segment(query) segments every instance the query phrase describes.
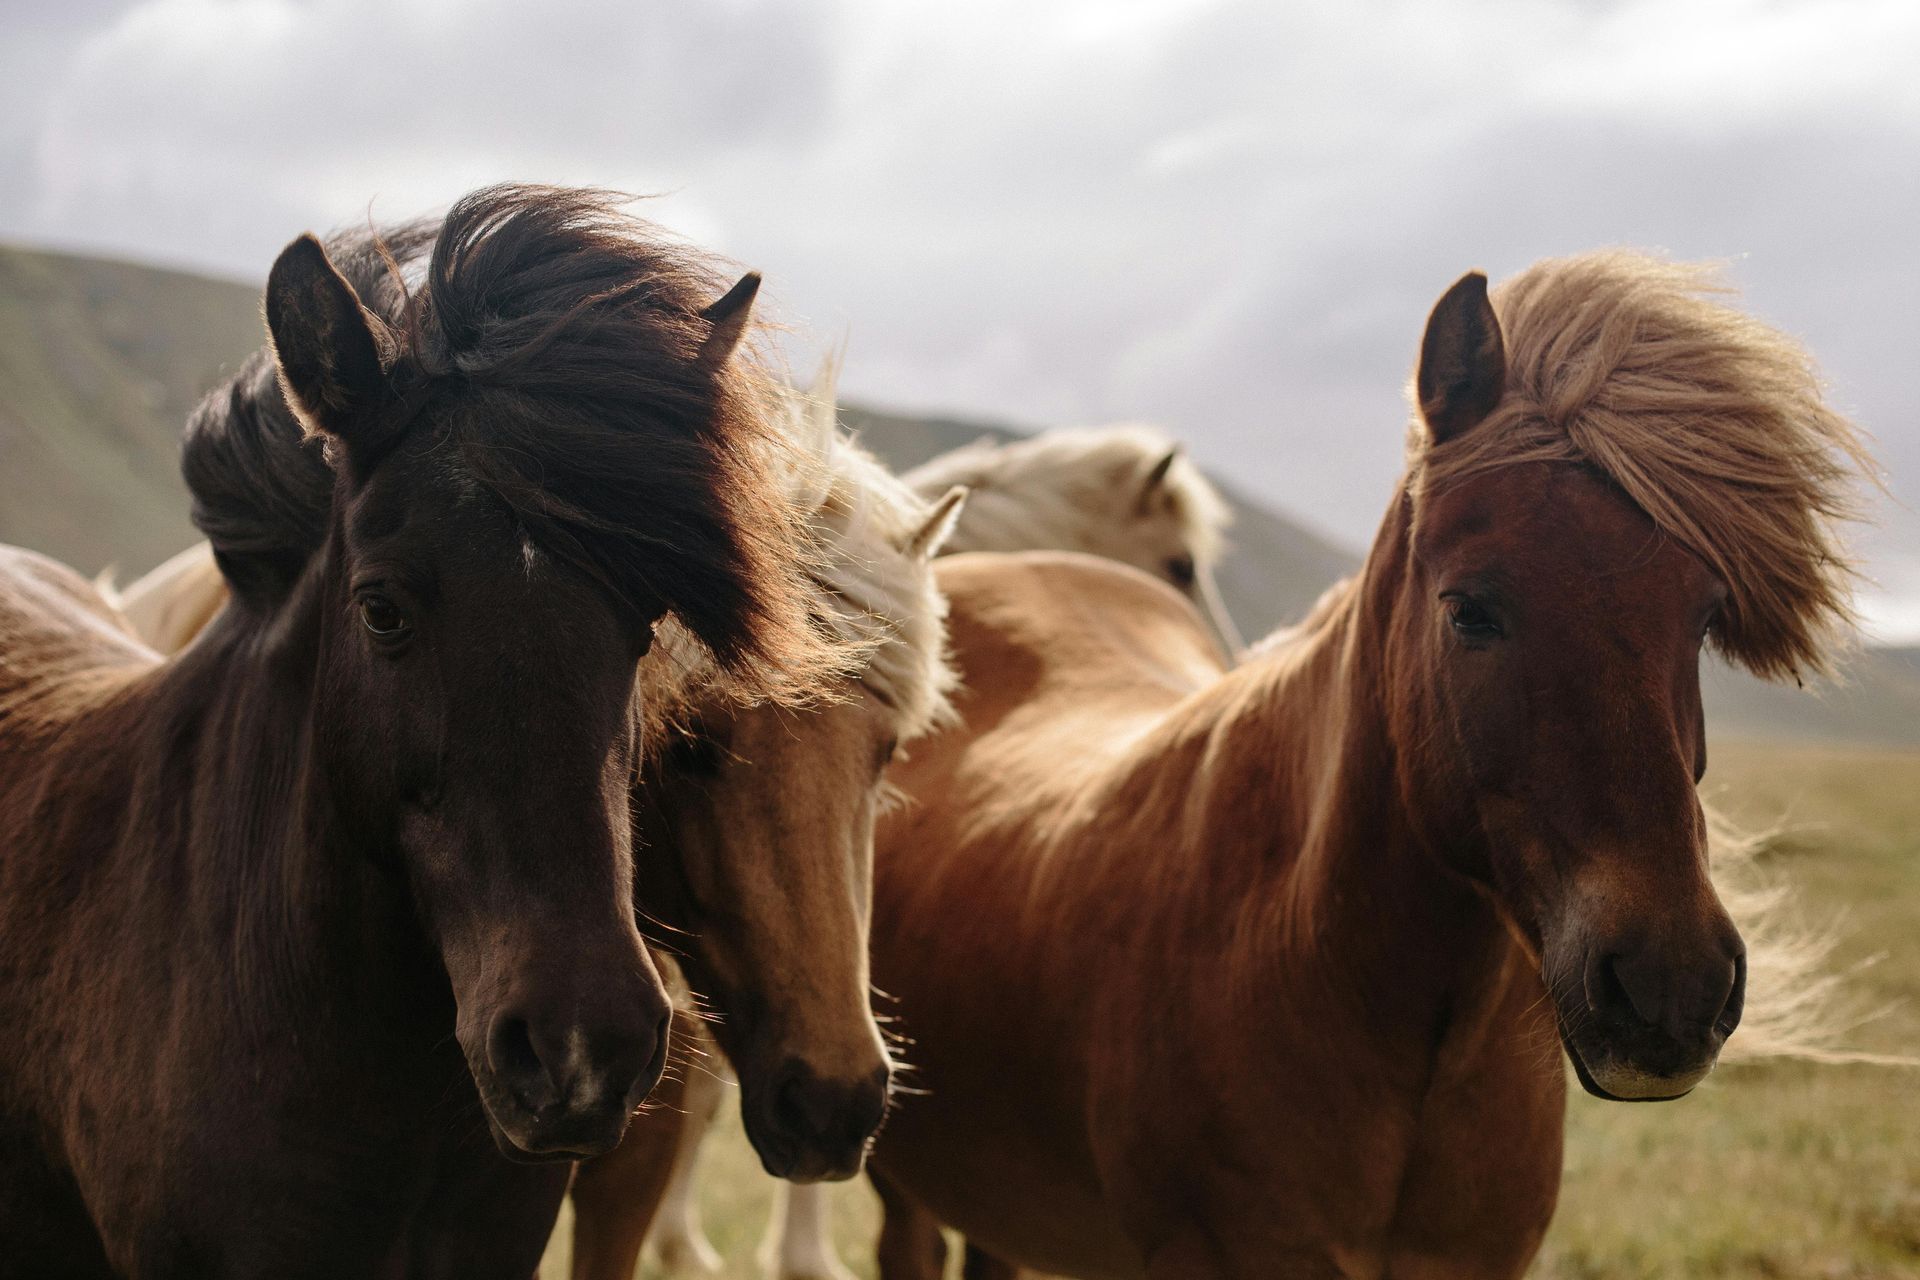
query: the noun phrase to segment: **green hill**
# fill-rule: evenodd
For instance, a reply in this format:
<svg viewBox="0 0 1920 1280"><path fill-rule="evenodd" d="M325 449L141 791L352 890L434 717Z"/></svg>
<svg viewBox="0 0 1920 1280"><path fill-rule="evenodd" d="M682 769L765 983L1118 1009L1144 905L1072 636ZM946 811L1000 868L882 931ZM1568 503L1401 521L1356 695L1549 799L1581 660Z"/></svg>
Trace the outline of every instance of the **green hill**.
<svg viewBox="0 0 1920 1280"><path fill-rule="evenodd" d="M90 573L114 564L126 573L142 571L193 540L185 494L177 475L177 438L187 413L203 392L262 341L256 288L123 263L0 247L0 540L36 548Z"/></svg>
<svg viewBox="0 0 1920 1280"><path fill-rule="evenodd" d="M90 573L114 566L124 578L141 572L193 541L187 498L177 472L177 435L193 403L262 341L257 287L126 263L0 246L0 541L36 548ZM1813 693L1767 686L1723 669L1708 673L1709 722L1722 735L1920 746L1920 649L1881 649L1859 654L1843 687ZM1228 605L1249 637L1298 618L1328 584L1357 567L1359 557L1227 488L1238 514L1220 584ZM888 463L901 470L987 434L1006 439L1021 432L1014 425L910 415L849 406L844 418Z"/></svg>

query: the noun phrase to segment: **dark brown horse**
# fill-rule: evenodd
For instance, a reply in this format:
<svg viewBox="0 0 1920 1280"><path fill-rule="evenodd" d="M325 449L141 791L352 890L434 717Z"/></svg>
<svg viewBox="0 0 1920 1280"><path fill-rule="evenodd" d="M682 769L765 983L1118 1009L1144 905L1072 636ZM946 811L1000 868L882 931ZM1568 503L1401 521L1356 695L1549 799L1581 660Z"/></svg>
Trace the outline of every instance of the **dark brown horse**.
<svg viewBox="0 0 1920 1280"><path fill-rule="evenodd" d="M1483 276L1467 276L1434 309L1420 353L1412 463L1360 575L1229 673L1185 604L1142 575L1071 555L961 556L942 563L966 727L925 742L898 774L914 802L882 826L875 873L874 981L896 997L922 1094L899 1106L872 1159L889 1210L880 1259L888 1280L937 1277L942 1222L1009 1263L1080 1277L1495 1277L1521 1274L1548 1226L1559 1183L1564 1084L1558 1042L1590 1092L1649 1101L1684 1095L1708 1072L1742 1014L1745 948L1710 885L1697 783L1707 765L1697 666L1703 643L1769 676L1819 667L1846 605L1845 563L1828 526L1848 505L1848 462L1862 457L1850 427L1826 407L1799 349L1704 295L1697 273L1632 255L1598 255L1536 265L1489 301ZM1003 1270L977 1254L970 1275Z"/></svg>
<svg viewBox="0 0 1920 1280"><path fill-rule="evenodd" d="M310 237L294 242L272 269L265 302L276 359L252 363L230 403L213 399L189 429L184 470L234 601L184 654L164 663L115 627L92 589L61 568L19 551L0 560L0 1046L0 1274L26 1276L527 1276L537 1261L574 1158L610 1149L661 1068L667 1004L632 921L628 788L637 760L634 665L669 610L730 669L760 674L833 665L803 610L789 512L765 471L767 422L732 358L752 288L729 292L712 272L595 193L500 187L464 199L444 221L397 232L392 265L364 238L334 260ZM309 440L279 415L245 412L277 376Z"/></svg>

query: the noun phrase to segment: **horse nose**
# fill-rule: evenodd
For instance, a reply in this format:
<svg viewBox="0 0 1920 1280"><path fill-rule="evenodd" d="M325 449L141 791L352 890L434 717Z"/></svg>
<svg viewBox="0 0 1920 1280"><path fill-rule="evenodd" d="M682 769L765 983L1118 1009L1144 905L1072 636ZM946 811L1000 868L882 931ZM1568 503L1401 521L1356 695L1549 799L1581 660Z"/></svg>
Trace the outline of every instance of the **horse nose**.
<svg viewBox="0 0 1920 1280"><path fill-rule="evenodd" d="M794 1155L796 1168L788 1177L847 1177L857 1171L866 1142L879 1127L888 1103L891 1069L883 1066L867 1076L841 1080L823 1076L806 1063L791 1059L782 1069L770 1093L770 1125Z"/></svg>
<svg viewBox="0 0 1920 1280"><path fill-rule="evenodd" d="M1738 1027L1743 1007L1746 976L1746 954L1736 935L1731 944L1714 947L1695 959L1680 959L1647 947L1600 956L1588 967L1587 990L1589 1006L1603 1022L1654 1030L1678 1045L1723 1040Z"/></svg>
<svg viewBox="0 0 1920 1280"><path fill-rule="evenodd" d="M635 1008L616 1015L590 1019L554 1018L529 1009L508 1009L495 1016L487 1040L487 1060L497 1079L533 1123L527 1135L531 1150L585 1150L615 1143L629 1113L659 1079L667 1053L669 1011Z"/></svg>

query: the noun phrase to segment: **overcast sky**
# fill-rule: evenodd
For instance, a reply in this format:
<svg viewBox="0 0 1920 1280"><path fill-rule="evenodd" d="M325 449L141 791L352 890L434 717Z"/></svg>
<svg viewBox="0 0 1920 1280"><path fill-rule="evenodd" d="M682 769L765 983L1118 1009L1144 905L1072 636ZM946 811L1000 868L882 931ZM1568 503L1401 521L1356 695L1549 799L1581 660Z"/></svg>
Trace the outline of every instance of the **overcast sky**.
<svg viewBox="0 0 1920 1280"><path fill-rule="evenodd" d="M293 233L441 206L471 186L507 178L596 183L659 194L650 215L766 274L777 313L822 344L847 339L847 393L890 406L982 414L1034 425L1137 417L1161 422L1242 487L1356 547L1371 535L1400 464L1404 382L1429 304L1465 268L1508 274L1540 256L1617 243L1727 260L1751 307L1809 343L1837 401L1874 435L1896 496L1861 542L1880 585L1868 602L1882 636L1920 638L1920 3L1907 0L1725 0L1720 3L1480 0L1435 4L1189 0L759 3L754 0L0 0L0 236L258 278Z"/></svg>

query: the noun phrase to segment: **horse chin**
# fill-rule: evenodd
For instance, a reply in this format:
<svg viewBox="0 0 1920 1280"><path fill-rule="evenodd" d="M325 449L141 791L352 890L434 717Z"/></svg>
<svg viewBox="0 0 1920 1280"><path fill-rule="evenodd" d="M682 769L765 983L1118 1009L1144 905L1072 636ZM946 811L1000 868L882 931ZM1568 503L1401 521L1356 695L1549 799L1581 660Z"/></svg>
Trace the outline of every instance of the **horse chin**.
<svg viewBox="0 0 1920 1280"><path fill-rule="evenodd" d="M1710 1058L1702 1066L1677 1074L1657 1074L1649 1072L1611 1054L1596 1053L1591 1059L1562 1031L1563 1046L1581 1085L1592 1096L1611 1101L1628 1102L1655 1102L1676 1100L1691 1092L1713 1069L1714 1060Z"/></svg>
<svg viewBox="0 0 1920 1280"><path fill-rule="evenodd" d="M490 1134L499 1153L513 1163L538 1164L580 1161L603 1155L619 1146L631 1115L627 1110L565 1111L555 1108L544 1114L527 1109L498 1085L476 1076Z"/></svg>
<svg viewBox="0 0 1920 1280"><path fill-rule="evenodd" d="M748 1125L748 1137L765 1170L770 1176L798 1184L845 1181L858 1175L863 1168L869 1142L862 1142L846 1150L830 1152L814 1144L790 1142L764 1133L756 1134L753 1126Z"/></svg>

